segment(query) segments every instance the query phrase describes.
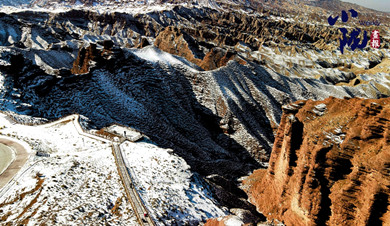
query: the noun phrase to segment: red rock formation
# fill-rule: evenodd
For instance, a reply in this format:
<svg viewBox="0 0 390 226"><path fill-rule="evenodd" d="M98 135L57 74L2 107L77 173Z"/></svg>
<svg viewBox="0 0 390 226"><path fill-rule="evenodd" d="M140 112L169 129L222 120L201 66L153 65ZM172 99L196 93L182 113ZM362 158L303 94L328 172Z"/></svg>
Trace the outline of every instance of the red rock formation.
<svg viewBox="0 0 390 226"><path fill-rule="evenodd" d="M237 56L235 53L218 48L213 48L204 56L203 52L201 51L197 41L185 32L175 27L168 27L157 36L154 45L164 51L176 55L181 56L205 70L212 70L226 65L229 60L235 60L242 64L246 64L246 62Z"/></svg>
<svg viewBox="0 0 390 226"><path fill-rule="evenodd" d="M352 99L343 99L329 98L323 101L299 101L283 108L283 115L276 138L268 170L256 170L245 182L250 199L268 219L278 219L289 225L390 225L390 219L390 112L390 98L370 100L356 98Z"/></svg>
<svg viewBox="0 0 390 226"><path fill-rule="evenodd" d="M191 62L199 65L203 57L200 53L196 50L198 47L194 42L191 37L182 32L178 28L172 27L166 27L156 38L154 45L160 49L166 52L180 56L185 58Z"/></svg>
<svg viewBox="0 0 390 226"><path fill-rule="evenodd" d="M111 59L112 61L113 56L118 54L117 52L113 51L114 43L109 40L105 40L99 44L103 45L103 49L97 49L97 45L95 43L91 43L88 47L82 47L79 51L78 55L76 59L73 63L73 68L72 66L71 73L74 74L85 74L90 72L90 69L93 64L92 62L96 62L94 64L99 63L97 64L102 64L103 61L106 61L106 67L109 68L113 66L114 65L107 62Z"/></svg>
<svg viewBox="0 0 390 226"><path fill-rule="evenodd" d="M202 61L199 65L199 66L205 70L211 70L216 69L220 67L226 66L227 63L231 60L235 60L239 62L241 64L246 64L246 62L238 57L237 57L235 53L229 51L225 51L221 49L217 48L212 48L206 55Z"/></svg>
<svg viewBox="0 0 390 226"><path fill-rule="evenodd" d="M98 55L96 47L96 44L90 44L88 47L84 48L84 47L80 49L77 57L73 64L73 68L71 69L71 73L74 74L84 74L89 72L90 62Z"/></svg>

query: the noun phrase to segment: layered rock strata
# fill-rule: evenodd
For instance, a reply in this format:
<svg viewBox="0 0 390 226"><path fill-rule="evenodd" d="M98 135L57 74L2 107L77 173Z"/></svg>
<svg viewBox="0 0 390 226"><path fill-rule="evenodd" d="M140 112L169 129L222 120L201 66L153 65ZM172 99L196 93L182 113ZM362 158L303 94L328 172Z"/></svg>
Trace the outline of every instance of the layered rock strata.
<svg viewBox="0 0 390 226"><path fill-rule="evenodd" d="M283 115L275 141L268 170L256 170L245 182L251 200L268 219L279 219L287 225L386 225L390 224L390 173L390 98L374 100L356 98L346 99L327 98L323 101L299 101L283 108Z"/></svg>

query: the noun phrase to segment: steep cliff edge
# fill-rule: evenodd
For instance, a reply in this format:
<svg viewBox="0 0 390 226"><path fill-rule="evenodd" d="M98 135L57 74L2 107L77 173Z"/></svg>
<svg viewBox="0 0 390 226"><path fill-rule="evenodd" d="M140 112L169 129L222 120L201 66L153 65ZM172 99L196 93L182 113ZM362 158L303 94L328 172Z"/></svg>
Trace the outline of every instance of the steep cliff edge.
<svg viewBox="0 0 390 226"><path fill-rule="evenodd" d="M268 170L256 170L244 183L251 201L269 220L278 219L289 225L390 225L390 168L390 98L372 100L355 98L351 99L328 98L323 101L299 101L294 104L283 107L283 117L275 141Z"/></svg>
<svg viewBox="0 0 390 226"><path fill-rule="evenodd" d="M208 45L204 43L202 44L206 46L201 46L194 38L185 32L181 30L176 27L169 26L164 29L156 38L154 45L160 49L166 52L183 57L189 61L199 66L205 70L213 70L226 65L230 60L235 60L241 64L247 64L244 60L238 57L236 53L219 48L216 47L212 48L212 44ZM211 48L210 50L207 48Z"/></svg>

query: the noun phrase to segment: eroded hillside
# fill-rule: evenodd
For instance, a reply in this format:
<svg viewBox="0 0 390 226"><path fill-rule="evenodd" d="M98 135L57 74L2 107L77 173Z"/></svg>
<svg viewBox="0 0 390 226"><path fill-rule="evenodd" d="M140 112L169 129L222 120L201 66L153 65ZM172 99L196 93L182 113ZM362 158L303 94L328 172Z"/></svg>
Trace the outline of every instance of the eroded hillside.
<svg viewBox="0 0 390 226"><path fill-rule="evenodd" d="M211 188L221 205L233 209L240 208L250 212L259 219L254 207L246 200L247 196L238 187L238 178L267 165L279 123L283 122L281 105L305 99L322 100L330 96L343 97L379 98L389 96L389 77L387 69L390 54L386 26L379 27L383 40L380 49L346 50L345 54L341 54L338 48L339 28L330 26L323 22L330 13L324 9L313 9L308 20L298 16L296 11L272 11L274 3L259 8L236 1L221 1L225 4L204 6L200 5L182 5L166 4L122 9L98 7L88 10L78 3L75 9L61 8L51 11L44 9L20 9L12 11L3 10L0 21L0 88L1 110L6 111L22 123L28 123L39 117L42 121L55 119L74 113L78 113L89 119L82 122L84 127L98 129L117 123L137 129L162 148L170 148L187 162L193 172L198 172ZM44 5L54 1L39 1ZM81 1L93 5L94 1Z"/></svg>
<svg viewBox="0 0 390 226"><path fill-rule="evenodd" d="M343 99L329 98L322 101L300 101L284 107L282 120L276 138L268 169L255 171L245 182L252 203L269 219L278 219L288 225L386 225L390 223L389 193L390 179L389 175L390 157L390 98L370 100L356 98L350 99Z"/></svg>

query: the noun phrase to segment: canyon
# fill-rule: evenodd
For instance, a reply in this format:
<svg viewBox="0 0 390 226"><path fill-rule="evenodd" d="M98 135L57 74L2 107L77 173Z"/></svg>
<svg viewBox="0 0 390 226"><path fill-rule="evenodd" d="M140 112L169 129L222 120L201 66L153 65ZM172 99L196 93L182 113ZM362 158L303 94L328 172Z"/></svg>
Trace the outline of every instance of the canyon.
<svg viewBox="0 0 390 226"><path fill-rule="evenodd" d="M294 225L386 223L388 216L389 116L390 77L389 72L390 43L389 18L388 14L337 1L195 1L190 3L182 1L62 1L39 0L35 1L19 1L20 6L3 2L0 11L0 110L19 124L34 125L56 120L75 113L80 115L80 124L87 131L103 131L115 123L136 130L155 146L136 144L151 152L168 150L165 165L170 170L169 161L180 162L180 167L172 163L172 169L187 171L181 181L191 181L186 194L193 194L197 185L211 197L220 215L231 215L222 220L252 224L273 220ZM348 7L352 7L359 12L359 18L355 18L345 25L367 31L378 29L382 38L380 48L374 49L369 46L353 51L348 46L341 55L339 41L341 23L330 27L326 17L339 14ZM206 222L205 215L198 216L194 213L188 218L175 214L163 216L165 209L159 209L159 224L201 224ZM381 21L381 26L363 26L358 21L375 18ZM100 173L100 163L91 169ZM44 164L55 165L58 160L49 161ZM117 190L117 176L112 179ZM217 218L207 223L220 223ZM172 201L163 200L158 206ZM91 166L84 158L81 162ZM242 182L242 178L251 175Z"/></svg>

